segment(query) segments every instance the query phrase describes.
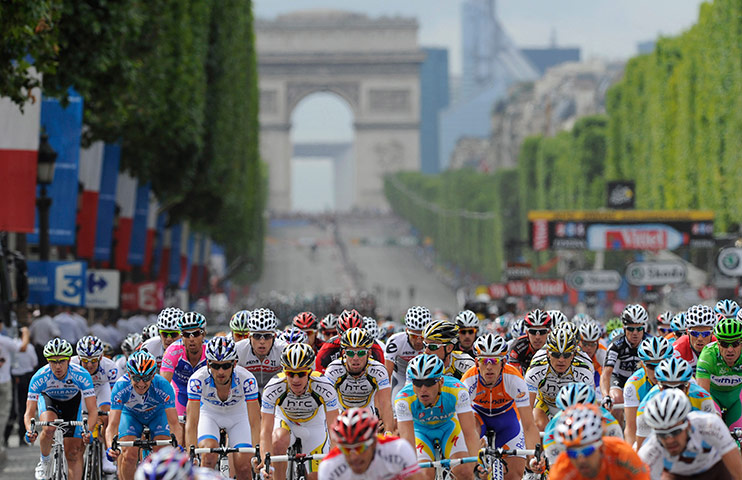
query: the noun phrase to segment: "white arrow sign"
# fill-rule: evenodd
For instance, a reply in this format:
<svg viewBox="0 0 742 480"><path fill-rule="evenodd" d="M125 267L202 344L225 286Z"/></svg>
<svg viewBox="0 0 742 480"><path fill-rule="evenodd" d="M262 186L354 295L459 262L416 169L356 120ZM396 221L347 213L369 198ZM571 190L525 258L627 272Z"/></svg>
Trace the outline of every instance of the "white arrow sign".
<svg viewBox="0 0 742 480"><path fill-rule="evenodd" d="M680 262L667 261L665 262L634 262L628 265L625 273L627 282L632 285L639 286L651 286L672 284L684 282L686 277L686 269L684 264Z"/></svg>
<svg viewBox="0 0 742 480"><path fill-rule="evenodd" d="M568 286L574 290L582 292L615 291L619 289L621 284L621 276L617 271L611 270L589 270L587 271L575 271L568 274L565 279Z"/></svg>

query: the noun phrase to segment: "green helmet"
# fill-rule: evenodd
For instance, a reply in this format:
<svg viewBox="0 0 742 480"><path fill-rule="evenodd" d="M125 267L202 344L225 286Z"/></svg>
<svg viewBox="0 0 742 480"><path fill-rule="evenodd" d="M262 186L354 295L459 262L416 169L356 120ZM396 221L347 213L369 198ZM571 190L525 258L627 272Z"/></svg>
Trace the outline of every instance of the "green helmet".
<svg viewBox="0 0 742 480"><path fill-rule="evenodd" d="M70 358L73 354L73 350L71 344L67 340L59 338L55 338L47 342L43 350L43 354L45 358L56 357L65 357Z"/></svg>
<svg viewBox="0 0 742 480"><path fill-rule="evenodd" d="M732 341L742 339L742 322L734 318L724 318L715 324L713 331L718 340L725 341Z"/></svg>
<svg viewBox="0 0 742 480"><path fill-rule="evenodd" d="M623 323L622 322L619 318L615 317L607 321L606 326L606 333L609 334L614 330L618 328L622 328L623 327Z"/></svg>

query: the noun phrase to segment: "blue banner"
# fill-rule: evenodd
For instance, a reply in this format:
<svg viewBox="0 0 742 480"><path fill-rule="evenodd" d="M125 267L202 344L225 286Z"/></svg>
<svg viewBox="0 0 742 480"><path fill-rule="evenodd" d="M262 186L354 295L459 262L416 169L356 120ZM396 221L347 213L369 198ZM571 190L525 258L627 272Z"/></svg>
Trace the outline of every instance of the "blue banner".
<svg viewBox="0 0 742 480"><path fill-rule="evenodd" d="M104 150L103 166L102 168L97 219L96 237L94 255L94 260L101 261L111 261L111 256L112 236L116 202L116 192L120 159L120 145L116 144L106 144Z"/></svg>
<svg viewBox="0 0 742 480"><path fill-rule="evenodd" d="M181 269L181 258L180 260L181 250L182 223L172 226L170 230L171 234L169 268L168 283L171 284L178 285L180 281Z"/></svg>
<svg viewBox="0 0 742 480"><path fill-rule="evenodd" d="M70 262L53 262L27 261L29 289L28 303L42 305L60 305L83 306L85 302L85 289L86 267L85 262L76 261Z"/></svg>
<svg viewBox="0 0 742 480"><path fill-rule="evenodd" d="M53 183L47 187L47 194L52 200L49 215L49 237L51 245L70 246L75 245L76 220L78 197L78 173L83 111L83 98L70 88L68 97L70 104L63 109L58 99L43 98L41 110L41 127L49 136L49 143L57 153ZM37 214L33 233L27 236L27 242L36 244L39 242ZM37 186L37 197L39 196L41 187Z"/></svg>
<svg viewBox="0 0 742 480"><path fill-rule="evenodd" d="M195 237L193 233L189 234L187 249L187 259L185 265L186 270L184 280L180 285L180 289L188 289L190 281L191 273L191 266L193 262L194 255L195 241Z"/></svg>
<svg viewBox="0 0 742 480"><path fill-rule="evenodd" d="M164 242L165 227L167 219L167 214L164 212L158 215L156 223L155 245L152 262L152 272L153 278L157 278L159 276L162 262L162 253Z"/></svg>
<svg viewBox="0 0 742 480"><path fill-rule="evenodd" d="M150 203L149 199L151 184L148 183L137 187L135 209L128 258L128 263L133 266L142 266L144 262L144 258L146 245L147 227L147 221Z"/></svg>

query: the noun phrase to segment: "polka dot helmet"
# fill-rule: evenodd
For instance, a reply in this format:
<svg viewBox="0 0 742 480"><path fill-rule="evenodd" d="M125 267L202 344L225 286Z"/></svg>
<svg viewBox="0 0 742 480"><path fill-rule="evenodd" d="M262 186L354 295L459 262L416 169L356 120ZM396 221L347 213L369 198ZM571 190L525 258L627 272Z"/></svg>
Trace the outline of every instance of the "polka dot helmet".
<svg viewBox="0 0 742 480"><path fill-rule="evenodd" d="M170 331L178 331L178 322L184 313L181 309L174 307L167 307L161 311L158 315L157 322L157 326L159 330Z"/></svg>
<svg viewBox="0 0 742 480"><path fill-rule="evenodd" d="M421 331L433 320L429 309L422 306L413 306L408 309L405 315L405 327L414 331Z"/></svg>
<svg viewBox="0 0 742 480"><path fill-rule="evenodd" d="M248 328L250 332L274 332L278 325L278 320L275 314L272 310L265 308L260 308L251 312L250 318L248 322Z"/></svg>

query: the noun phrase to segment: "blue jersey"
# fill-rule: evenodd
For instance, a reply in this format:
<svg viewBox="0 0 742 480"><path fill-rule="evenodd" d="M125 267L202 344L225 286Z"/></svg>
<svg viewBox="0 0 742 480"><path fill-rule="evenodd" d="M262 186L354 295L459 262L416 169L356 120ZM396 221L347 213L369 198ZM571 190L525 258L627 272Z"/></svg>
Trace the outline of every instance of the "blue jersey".
<svg viewBox="0 0 742 480"><path fill-rule="evenodd" d="M66 374L63 379L58 379L53 373L49 365L44 366L34 374L30 382L28 396L28 400L34 401L38 401L39 395L43 393L56 400L66 401L71 399L81 392L83 398L94 397L95 395L93 380L90 374L83 367L70 363Z"/></svg>
<svg viewBox="0 0 742 480"><path fill-rule="evenodd" d="M132 413L140 418L149 419L162 410L175 407L175 396L172 386L162 377L158 374L155 375L150 386L144 395L140 395L135 391L131 382L127 374L118 380L115 385L112 394L112 409Z"/></svg>
<svg viewBox="0 0 742 480"><path fill-rule="evenodd" d="M395 410L398 421L413 420L415 428L436 428L448 424L455 415L461 413L472 412L468 391L465 385L454 377L444 376L439 397L435 404L430 407L426 407L418 400L411 383L404 386L398 394L395 400Z"/></svg>
<svg viewBox="0 0 742 480"><path fill-rule="evenodd" d="M650 381L644 368L640 368L632 374L626 382L623 388L624 403L624 407L638 407L643 400L654 385Z"/></svg>

